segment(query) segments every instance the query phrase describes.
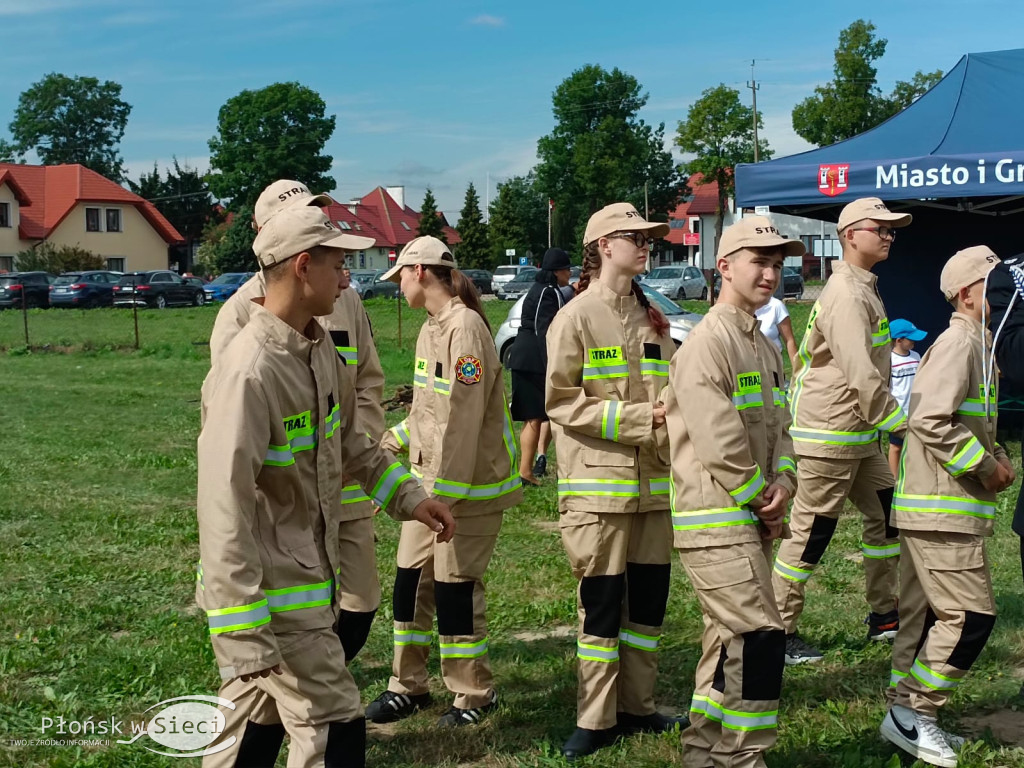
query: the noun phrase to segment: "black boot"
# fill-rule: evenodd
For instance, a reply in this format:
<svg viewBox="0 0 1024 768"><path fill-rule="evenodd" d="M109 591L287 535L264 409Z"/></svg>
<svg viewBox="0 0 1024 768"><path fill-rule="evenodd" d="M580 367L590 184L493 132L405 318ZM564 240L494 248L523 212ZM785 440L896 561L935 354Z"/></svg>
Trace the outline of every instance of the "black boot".
<svg viewBox="0 0 1024 768"><path fill-rule="evenodd" d="M562 749L562 753L569 761L592 754L598 750L613 744L620 735L617 727L600 730L594 730L577 727L573 733L565 743Z"/></svg>
<svg viewBox="0 0 1024 768"><path fill-rule="evenodd" d="M689 720L686 716L676 717L670 717L657 712L646 715L637 715L621 712L617 716L617 724L624 733L636 733L640 732L649 733L671 732L678 726L680 731L689 726Z"/></svg>
<svg viewBox="0 0 1024 768"><path fill-rule="evenodd" d="M240 743L235 762L235 768L274 768L285 734L285 727L280 723L266 725L248 721Z"/></svg>
<svg viewBox="0 0 1024 768"><path fill-rule="evenodd" d="M366 721L364 717L350 722L333 722L329 724L328 736L324 756L324 768L365 768L366 736Z"/></svg>

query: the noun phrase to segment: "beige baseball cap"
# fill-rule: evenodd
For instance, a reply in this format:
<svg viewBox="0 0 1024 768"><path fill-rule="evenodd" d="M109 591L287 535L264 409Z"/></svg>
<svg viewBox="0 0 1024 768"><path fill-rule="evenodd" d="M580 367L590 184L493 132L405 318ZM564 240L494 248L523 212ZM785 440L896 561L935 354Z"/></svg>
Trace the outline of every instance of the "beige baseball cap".
<svg viewBox="0 0 1024 768"><path fill-rule="evenodd" d="M291 206L270 217L255 238L253 249L262 267L268 267L286 260L317 246L323 246L348 250L362 250L374 244L374 239L342 233L319 208L307 206Z"/></svg>
<svg viewBox="0 0 1024 768"><path fill-rule="evenodd" d="M954 254L945 264L940 275L940 287L947 301L951 302L955 300L961 288L967 287L985 279L990 271L999 263L1000 259L988 246L981 245L963 249Z"/></svg>
<svg viewBox="0 0 1024 768"><path fill-rule="evenodd" d="M383 275L381 279L398 283L400 279L399 273L402 267L411 265L440 266L451 268L457 268L456 260L447 246L440 240L432 236L420 236L410 241L402 250L394 266Z"/></svg>
<svg viewBox="0 0 1024 768"><path fill-rule="evenodd" d="M780 233L769 218L762 216L752 216L743 218L726 229L721 236L717 257L723 258L742 249L755 248L782 248L786 257L803 255L806 251L802 241L786 237Z"/></svg>
<svg viewBox="0 0 1024 768"><path fill-rule="evenodd" d="M633 205L629 203L621 202L608 205L592 215L587 224L585 231L583 244L586 246L602 237L617 232L646 232L653 237L665 237L671 229L667 223L648 222L641 216Z"/></svg>
<svg viewBox="0 0 1024 768"><path fill-rule="evenodd" d="M879 198L860 198L845 206L840 214L837 225L837 231L841 231L853 224L865 220L873 220L885 222L890 226L897 228L909 225L913 218L911 214L900 214L891 212Z"/></svg>
<svg viewBox="0 0 1024 768"><path fill-rule="evenodd" d="M265 188L257 200L254 210L254 218L258 227L262 228L272 216L284 209L297 205L306 206L327 206L334 202L331 197L325 194L313 195L306 186L298 181L282 179L274 182Z"/></svg>

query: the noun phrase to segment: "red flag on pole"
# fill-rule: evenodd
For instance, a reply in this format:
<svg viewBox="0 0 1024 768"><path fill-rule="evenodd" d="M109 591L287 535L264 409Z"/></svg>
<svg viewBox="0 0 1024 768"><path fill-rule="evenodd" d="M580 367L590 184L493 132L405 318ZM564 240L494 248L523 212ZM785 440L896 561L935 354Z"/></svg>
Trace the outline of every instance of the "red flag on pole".
<svg viewBox="0 0 1024 768"><path fill-rule="evenodd" d="M553 200L551 199L549 199L549 210L553 210L555 206L555 204Z"/></svg>

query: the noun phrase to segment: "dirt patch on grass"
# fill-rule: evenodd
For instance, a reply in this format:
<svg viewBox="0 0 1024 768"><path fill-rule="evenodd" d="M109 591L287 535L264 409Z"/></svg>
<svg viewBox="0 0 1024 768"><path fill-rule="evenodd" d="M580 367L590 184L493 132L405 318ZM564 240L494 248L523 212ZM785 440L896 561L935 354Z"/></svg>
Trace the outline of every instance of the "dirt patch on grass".
<svg viewBox="0 0 1024 768"><path fill-rule="evenodd" d="M537 631L520 632L513 635L515 639L525 642L534 642L550 638L570 637L576 633L577 628L572 626L558 626L553 628Z"/></svg>
<svg viewBox="0 0 1024 768"><path fill-rule="evenodd" d="M961 721L966 731L976 736L981 736L988 728L997 740L1003 743L1016 746L1024 746L1024 712L1007 709L1003 709L982 716L963 718Z"/></svg>
<svg viewBox="0 0 1024 768"><path fill-rule="evenodd" d="M558 521L532 521L532 525L538 529L544 531L551 531L558 532L560 527Z"/></svg>
<svg viewBox="0 0 1024 768"><path fill-rule="evenodd" d="M859 552L854 552L844 556L844 560L845 559L851 562L859 563L863 563L863 554Z"/></svg>

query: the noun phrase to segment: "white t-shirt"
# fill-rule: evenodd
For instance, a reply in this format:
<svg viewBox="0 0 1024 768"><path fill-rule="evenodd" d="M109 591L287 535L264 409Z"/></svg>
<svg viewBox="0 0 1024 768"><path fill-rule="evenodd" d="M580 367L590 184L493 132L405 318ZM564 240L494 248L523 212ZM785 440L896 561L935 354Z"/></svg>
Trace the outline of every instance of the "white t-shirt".
<svg viewBox="0 0 1024 768"><path fill-rule="evenodd" d="M755 311L755 317L759 320L761 331L765 337L774 343L781 352L783 348L778 325L789 316L788 310L782 301L773 296L766 305Z"/></svg>
<svg viewBox="0 0 1024 768"><path fill-rule="evenodd" d="M921 354L911 350L907 356L899 355L895 351L891 352L891 392L905 413L909 412L910 399L912 386L921 358Z"/></svg>

